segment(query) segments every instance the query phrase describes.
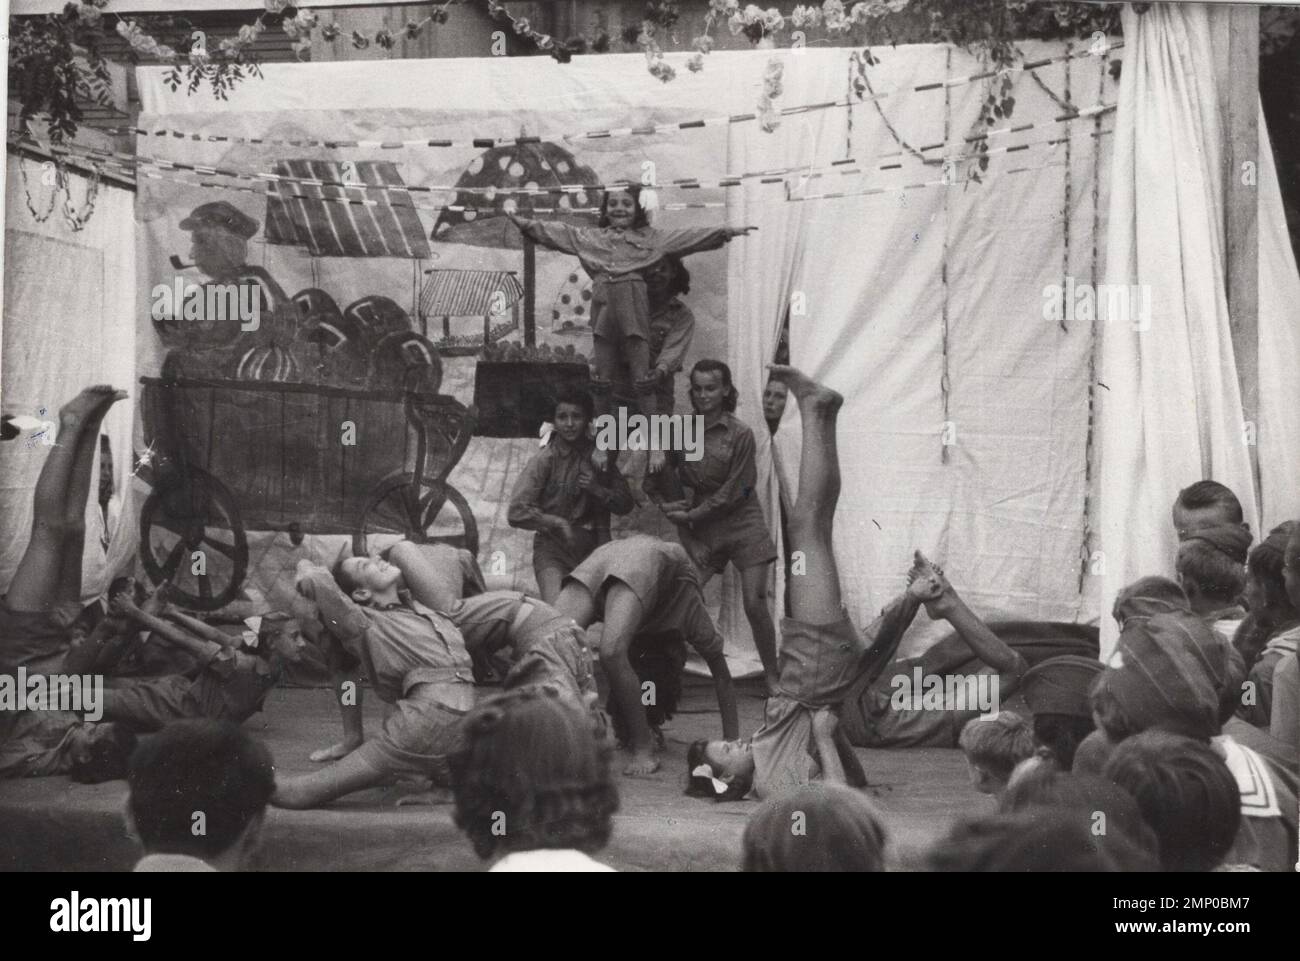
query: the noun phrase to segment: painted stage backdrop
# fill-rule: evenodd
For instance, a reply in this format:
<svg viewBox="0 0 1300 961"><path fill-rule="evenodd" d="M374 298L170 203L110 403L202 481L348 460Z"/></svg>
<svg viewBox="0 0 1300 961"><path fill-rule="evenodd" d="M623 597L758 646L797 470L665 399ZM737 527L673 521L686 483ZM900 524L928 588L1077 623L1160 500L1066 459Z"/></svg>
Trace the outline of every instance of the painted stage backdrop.
<svg viewBox="0 0 1300 961"><path fill-rule="evenodd" d="M149 114L142 126L202 131L203 142L140 136L139 153L203 170L155 168L140 178L138 200L138 361L144 384L136 442L149 459L141 554L152 576L172 575L192 602L214 606L243 589L274 604L286 601L293 565L304 552L328 561L348 540L381 546L415 529L473 548L493 584L532 587L531 533L510 528L504 519L513 483L537 448L546 395L560 382L585 383L591 352L591 282L574 257L538 248L530 259L508 213L594 226L607 181L688 176L717 179L725 172L725 129L680 136L553 139L547 133L679 120L680 109L611 109L604 114L571 108L379 109L312 111L287 102L283 109L203 114ZM683 298L697 320L688 366L701 356L726 357L726 254L714 252L690 256L691 292ZM661 226L701 226L725 223L724 208L657 211ZM657 510L643 506L621 523L673 536ZM440 399L411 408L400 396L405 387ZM412 510L404 491L423 497L441 482L449 489ZM684 375L675 386L678 409L688 410ZM689 199L718 203L722 190L701 190ZM562 187L566 191L531 195L512 191ZM395 149L392 141L428 141ZM494 145L492 137L527 141Z"/></svg>

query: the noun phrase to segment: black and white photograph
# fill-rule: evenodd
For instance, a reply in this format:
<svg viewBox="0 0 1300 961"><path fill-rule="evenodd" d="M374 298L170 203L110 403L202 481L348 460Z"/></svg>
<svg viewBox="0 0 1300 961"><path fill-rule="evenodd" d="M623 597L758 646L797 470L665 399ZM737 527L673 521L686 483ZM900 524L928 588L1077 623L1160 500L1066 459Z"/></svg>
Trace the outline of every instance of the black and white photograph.
<svg viewBox="0 0 1300 961"><path fill-rule="evenodd" d="M843 0L762 6L731 0L447 0L441 3L260 0L9 0L0 372L0 872L47 875L60 895L25 928L150 940L148 906L99 898L102 874L204 872L1282 873L1300 871L1300 4L1014 0ZM1096 885L1096 931L1235 938L1264 930L1243 884L1127 881Z"/></svg>

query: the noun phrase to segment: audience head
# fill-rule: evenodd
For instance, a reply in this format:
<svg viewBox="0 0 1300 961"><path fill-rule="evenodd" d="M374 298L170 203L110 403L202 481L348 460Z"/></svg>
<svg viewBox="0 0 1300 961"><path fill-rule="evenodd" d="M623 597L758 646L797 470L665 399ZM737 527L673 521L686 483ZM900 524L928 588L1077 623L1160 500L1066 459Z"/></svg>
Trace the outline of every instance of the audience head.
<svg viewBox="0 0 1300 961"><path fill-rule="evenodd" d="M1177 612L1190 612L1190 605L1185 593L1177 583L1167 578L1158 576L1147 576L1139 579L1126 586L1117 594L1112 613L1122 632L1130 620Z"/></svg>
<svg viewBox="0 0 1300 961"><path fill-rule="evenodd" d="M1284 553L1284 582L1288 597L1293 607L1300 611L1300 523L1295 523L1288 539Z"/></svg>
<svg viewBox="0 0 1300 961"><path fill-rule="evenodd" d="M1271 626L1297 618L1300 613L1290 600L1285 575L1286 548L1298 525L1296 521L1287 521L1273 529L1265 539L1250 552L1247 562L1247 576L1244 598L1249 611Z"/></svg>
<svg viewBox="0 0 1300 961"><path fill-rule="evenodd" d="M1049 763L1031 769L1017 778L1000 799L999 810L1004 813L1034 812L1046 809L1082 811L1084 816L1092 821L1094 834L1100 838L1117 832L1153 853L1156 849L1155 837L1133 797L1104 777L1062 771Z"/></svg>
<svg viewBox="0 0 1300 961"><path fill-rule="evenodd" d="M706 414L720 409L727 412L735 412L738 400L738 392L733 383L732 374L728 365L719 360L706 358L700 360L693 366L689 376L691 402L697 413Z"/></svg>
<svg viewBox="0 0 1300 961"><path fill-rule="evenodd" d="M1144 847L1121 832L1100 836L1093 833L1094 820L1085 810L1074 808L1042 808L1037 810L1006 813L960 822L932 848L927 860L931 870L973 872L1128 872L1156 870L1156 862Z"/></svg>
<svg viewBox="0 0 1300 961"><path fill-rule="evenodd" d="M604 228L613 227L636 229L648 226L648 216L643 204L642 187L637 184L631 184L625 187L606 189L597 226Z"/></svg>
<svg viewBox="0 0 1300 961"><path fill-rule="evenodd" d="M612 818L620 802L609 770L609 748L597 740L589 713L549 684L520 688L493 697L477 705L462 723L463 746L450 761L456 824L466 833L480 858L539 849L575 849L591 854L606 846L612 830Z"/></svg>
<svg viewBox="0 0 1300 961"><path fill-rule="evenodd" d="M1231 489L1220 483L1210 480L1201 480L1180 491L1172 509L1173 524L1180 542L1201 529L1223 525L1243 525L1244 517L1240 502Z"/></svg>
<svg viewBox="0 0 1300 961"><path fill-rule="evenodd" d="M84 722L72 728L65 746L70 763L69 777L78 783L91 784L124 779L127 775L129 760L137 745L136 735L122 724L111 722Z"/></svg>
<svg viewBox="0 0 1300 961"><path fill-rule="evenodd" d="M844 785L815 782L765 802L749 818L743 837L743 870L748 872L883 872L886 834L880 814L872 803L861 793Z"/></svg>
<svg viewBox="0 0 1300 961"><path fill-rule="evenodd" d="M1014 712L1002 711L995 714L984 715L969 722L961 729L959 744L965 754L972 785L981 793L996 795L1003 791L1016 765L1034 753L1034 740L1028 723Z"/></svg>
<svg viewBox="0 0 1300 961"><path fill-rule="evenodd" d="M1209 871L1221 864L1235 840L1241 821L1240 796L1235 778L1210 744L1168 732L1152 730L1133 736L1117 746L1106 765L1105 775L1135 798L1139 807L1156 834L1161 867L1167 871Z"/></svg>
<svg viewBox="0 0 1300 961"><path fill-rule="evenodd" d="M186 720L170 724L143 742L130 759L128 817L147 854L185 854L210 862L226 860L232 869L247 868L256 852L263 815L276 785L271 756L266 746L232 723L208 720ZM201 813L204 831L194 830Z"/></svg>
<svg viewBox="0 0 1300 961"><path fill-rule="evenodd" d="M685 793L689 796L710 798L717 802L741 800L752 790L755 768L750 741L698 740L689 745L687 756L688 781Z"/></svg>
<svg viewBox="0 0 1300 961"><path fill-rule="evenodd" d="M1111 664L1096 677L1090 696L1095 723L1115 743L1155 726L1205 740L1218 733L1222 688L1227 682L1228 659L1223 640L1209 627L1191 613L1181 612L1128 619Z"/></svg>
<svg viewBox="0 0 1300 961"><path fill-rule="evenodd" d="M1027 672L1021 682L1021 693L1033 715L1034 740L1047 749L1061 770L1072 769L1076 748L1094 729L1089 694L1091 684L1103 667L1097 659L1070 654L1047 659L1038 663Z"/></svg>
<svg viewBox="0 0 1300 961"><path fill-rule="evenodd" d="M1248 531L1242 525L1221 525L1200 531L1183 540L1179 547L1176 559L1176 571L1179 583L1187 596L1192 609L1198 612L1224 608L1237 602L1245 587L1246 579L1245 565L1251 537Z"/></svg>

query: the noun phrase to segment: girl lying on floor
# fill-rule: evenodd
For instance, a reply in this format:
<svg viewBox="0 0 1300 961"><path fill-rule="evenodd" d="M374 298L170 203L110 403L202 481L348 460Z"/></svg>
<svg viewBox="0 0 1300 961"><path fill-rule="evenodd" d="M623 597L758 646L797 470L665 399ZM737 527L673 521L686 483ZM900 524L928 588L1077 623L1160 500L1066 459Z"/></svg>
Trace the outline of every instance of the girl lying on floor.
<svg viewBox="0 0 1300 961"><path fill-rule="evenodd" d="M100 426L110 406L127 395L106 384L86 388L60 409L57 439L41 468L34 494L34 514L30 540L5 596L0 598L0 673L16 677L21 667L29 676L62 672L70 626L80 612L82 559L85 536L85 514ZM76 780L90 783L123 777L136 738L119 724L83 722L77 713L55 710L0 710L0 778L69 774Z"/></svg>
<svg viewBox="0 0 1300 961"><path fill-rule="evenodd" d="M803 435L797 500L789 519L791 550L802 552L808 569L818 575L791 578L791 616L783 622L779 688L767 701L764 724L750 741L698 741L688 750L688 794L727 800L742 798L752 789L760 799L801 786L815 778L864 787L866 777L839 726L839 705L864 677L885 692L901 690L888 670L902 635L923 603L932 617L948 619L975 655L998 672L998 695L1009 696L1028 666L1024 658L1001 641L963 603L941 572L917 551L906 589L863 634L857 631L844 611L832 543L832 522L841 484L836 441L836 420L843 397L790 367L773 365L771 378L785 382L799 404ZM894 698L886 697L889 710L905 715L925 713L917 707L899 707Z"/></svg>

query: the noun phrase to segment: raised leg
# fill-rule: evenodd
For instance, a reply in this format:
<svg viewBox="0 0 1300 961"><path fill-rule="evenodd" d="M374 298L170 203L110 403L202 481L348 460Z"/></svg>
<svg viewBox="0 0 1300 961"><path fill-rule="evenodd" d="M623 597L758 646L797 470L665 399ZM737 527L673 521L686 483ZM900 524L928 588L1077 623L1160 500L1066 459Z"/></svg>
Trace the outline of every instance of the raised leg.
<svg viewBox="0 0 1300 961"><path fill-rule="evenodd" d="M762 663L769 692L775 693L779 681L775 630L767 600L768 564L757 564L740 571L742 583L743 606L754 637L755 644Z"/></svg>
<svg viewBox="0 0 1300 961"><path fill-rule="evenodd" d="M804 573L790 577L790 617L814 625L837 622L843 615L843 606L832 542L833 518L841 486L836 439L837 414L844 400L841 395L813 381L801 372L786 365L770 365L771 378L785 383L798 404L803 434L797 499L788 519L789 552L800 554Z"/></svg>
<svg viewBox="0 0 1300 961"><path fill-rule="evenodd" d="M49 612L72 592L79 602L81 546L84 541L84 514L90 487L90 472L100 424L109 405L127 395L108 385L97 385L85 389L61 408L56 443L43 465L34 493L34 514L31 538L7 592L7 604L14 611ZM83 439L90 450L89 460L83 454ZM67 574L75 561L75 580ZM76 552L74 558L65 559L65 554Z"/></svg>
<svg viewBox="0 0 1300 961"><path fill-rule="evenodd" d="M421 546L408 541L400 541L389 550L389 562L401 570L406 587L414 599L435 610L448 611L462 597L463 569L455 548L427 550ZM440 558L446 563L438 563Z"/></svg>

